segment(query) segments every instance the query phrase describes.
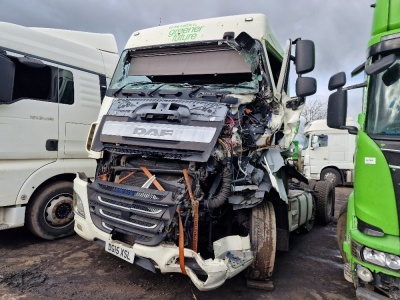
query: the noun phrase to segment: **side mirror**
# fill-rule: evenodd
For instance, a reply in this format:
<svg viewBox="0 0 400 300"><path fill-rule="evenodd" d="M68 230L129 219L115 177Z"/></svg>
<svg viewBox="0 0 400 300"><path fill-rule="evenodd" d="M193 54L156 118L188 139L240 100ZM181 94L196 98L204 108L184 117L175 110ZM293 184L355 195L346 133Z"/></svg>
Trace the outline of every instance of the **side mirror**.
<svg viewBox="0 0 400 300"><path fill-rule="evenodd" d="M298 77L296 81L296 95L299 97L304 97L312 95L316 93L317 87L317 82L315 78L307 77Z"/></svg>
<svg viewBox="0 0 400 300"><path fill-rule="evenodd" d="M248 52L252 49L256 42L255 41L250 35L245 32L241 32L235 39L235 40L237 44Z"/></svg>
<svg viewBox="0 0 400 300"><path fill-rule="evenodd" d="M390 54L377 61L372 64L365 67L365 71L367 75L374 75L378 74L387 69L396 61L396 55L394 54Z"/></svg>
<svg viewBox="0 0 400 300"><path fill-rule="evenodd" d="M318 136L314 135L312 138L311 143L311 149L314 150L314 149L319 147L319 145Z"/></svg>
<svg viewBox="0 0 400 300"><path fill-rule="evenodd" d="M347 106L347 91L339 90L330 95L328 102L327 121L327 125L331 128L342 129L342 127L346 126Z"/></svg>
<svg viewBox="0 0 400 300"><path fill-rule="evenodd" d="M385 85L385 86L389 86L397 82L400 78L400 64L398 63L395 64L388 68L388 70L384 72L384 73L382 76L382 80Z"/></svg>
<svg viewBox="0 0 400 300"><path fill-rule="evenodd" d="M346 76L345 72L340 72L332 76L331 77L328 84L328 88L330 91L341 88L346 84Z"/></svg>
<svg viewBox="0 0 400 300"><path fill-rule="evenodd" d="M13 62L6 56L4 55L0 55L0 102L5 103L11 103L12 101L14 83L15 71L15 66Z"/></svg>
<svg viewBox="0 0 400 300"><path fill-rule="evenodd" d="M309 40L297 40L296 44L295 55L294 63L295 63L296 72L298 75L303 74L310 72L314 69L315 63L315 46L313 41Z"/></svg>

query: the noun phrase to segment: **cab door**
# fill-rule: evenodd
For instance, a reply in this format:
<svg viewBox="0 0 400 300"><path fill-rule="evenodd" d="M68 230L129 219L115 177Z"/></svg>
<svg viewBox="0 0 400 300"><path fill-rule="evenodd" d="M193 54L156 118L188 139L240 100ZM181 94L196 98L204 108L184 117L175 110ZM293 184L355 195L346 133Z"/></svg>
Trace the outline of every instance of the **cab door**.
<svg viewBox="0 0 400 300"><path fill-rule="evenodd" d="M328 135L322 134L316 135L318 134L311 135L310 157L311 174L319 174L323 167L327 165L329 160Z"/></svg>
<svg viewBox="0 0 400 300"><path fill-rule="evenodd" d="M4 68L0 69L1 76L10 80L0 80L1 90L8 93L0 93L4 99L0 99L0 183L1 188L0 199L2 205L11 205L15 203L15 198L24 181L36 170L57 159L58 135L58 101L56 92L57 74L57 68L43 61L26 57L8 52L1 54L1 61L9 66L8 71L12 69L12 74L6 72Z"/></svg>

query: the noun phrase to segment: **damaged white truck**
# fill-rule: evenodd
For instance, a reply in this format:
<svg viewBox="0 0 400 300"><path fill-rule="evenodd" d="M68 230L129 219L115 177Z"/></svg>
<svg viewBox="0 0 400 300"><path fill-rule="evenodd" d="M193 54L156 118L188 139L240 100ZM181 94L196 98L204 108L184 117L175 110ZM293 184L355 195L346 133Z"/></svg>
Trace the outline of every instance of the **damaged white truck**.
<svg viewBox="0 0 400 300"><path fill-rule="evenodd" d="M204 291L214 289L247 268L247 277L262 283L270 279L274 266L276 250L288 250L289 233L298 229L311 230L315 217L325 220L332 214L334 195L332 185L325 181L318 182L313 191L292 182L292 177L308 183L288 162L290 155L289 147L295 134L305 97L316 92L316 79L301 76L314 69L314 42L299 39L288 41L284 53L273 35L264 15L255 14L208 19L157 27L134 32L126 45L106 94L98 121L92 126L88 140L90 156L97 159L96 177L92 180L80 172L74 182L75 231L82 237L102 244L108 252L154 272L158 270L162 273L175 272L187 274L197 288ZM294 61L298 78L296 82L296 97L290 98L287 93L290 61Z"/></svg>

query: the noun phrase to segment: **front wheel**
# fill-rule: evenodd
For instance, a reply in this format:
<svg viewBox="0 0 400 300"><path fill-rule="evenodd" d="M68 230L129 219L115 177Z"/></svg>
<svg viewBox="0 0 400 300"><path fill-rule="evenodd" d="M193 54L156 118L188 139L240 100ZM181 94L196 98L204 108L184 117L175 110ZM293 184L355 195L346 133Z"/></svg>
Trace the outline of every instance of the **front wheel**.
<svg viewBox="0 0 400 300"><path fill-rule="evenodd" d="M247 278L259 280L268 280L272 275L274 267L276 248L276 219L274 209L272 203L267 201L266 200L252 209L250 221L250 232L252 249L254 256L254 260L252 264L248 269Z"/></svg>
<svg viewBox="0 0 400 300"><path fill-rule="evenodd" d="M73 186L72 182L60 181L45 186L41 188L28 204L26 212L26 226L32 233L44 239L51 240L73 234L74 230L73 217Z"/></svg>

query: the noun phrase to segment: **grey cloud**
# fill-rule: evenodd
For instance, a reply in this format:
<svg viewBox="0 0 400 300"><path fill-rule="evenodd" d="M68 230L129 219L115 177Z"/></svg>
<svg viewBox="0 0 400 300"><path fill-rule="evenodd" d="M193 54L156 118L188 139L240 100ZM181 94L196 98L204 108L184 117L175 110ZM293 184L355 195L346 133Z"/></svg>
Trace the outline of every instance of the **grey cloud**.
<svg viewBox="0 0 400 300"><path fill-rule="evenodd" d="M316 68L312 75L318 79L318 91L316 97L327 100L329 93L326 87L330 76L336 72L344 70L347 74L365 59L365 52L371 28L373 10L368 6L375 1L343 0L328 1L316 0L222 0L218 1L212 0L195 1L181 0L148 0L144 1L136 0L110 0L106 1L86 0L28 0L8 1L2 0L0 4L0 21L10 22L26 26L64 28L64 29L108 33L113 33L116 38L120 52L133 31L145 28L167 24L198 19L238 14L253 13L265 13L279 41L283 46L287 38L295 38L300 37L314 40L316 47ZM356 93L350 95L349 104L358 103L358 107L354 105L354 111L361 110L361 96ZM363 80L359 75L355 82ZM351 106L349 111L353 110Z"/></svg>

